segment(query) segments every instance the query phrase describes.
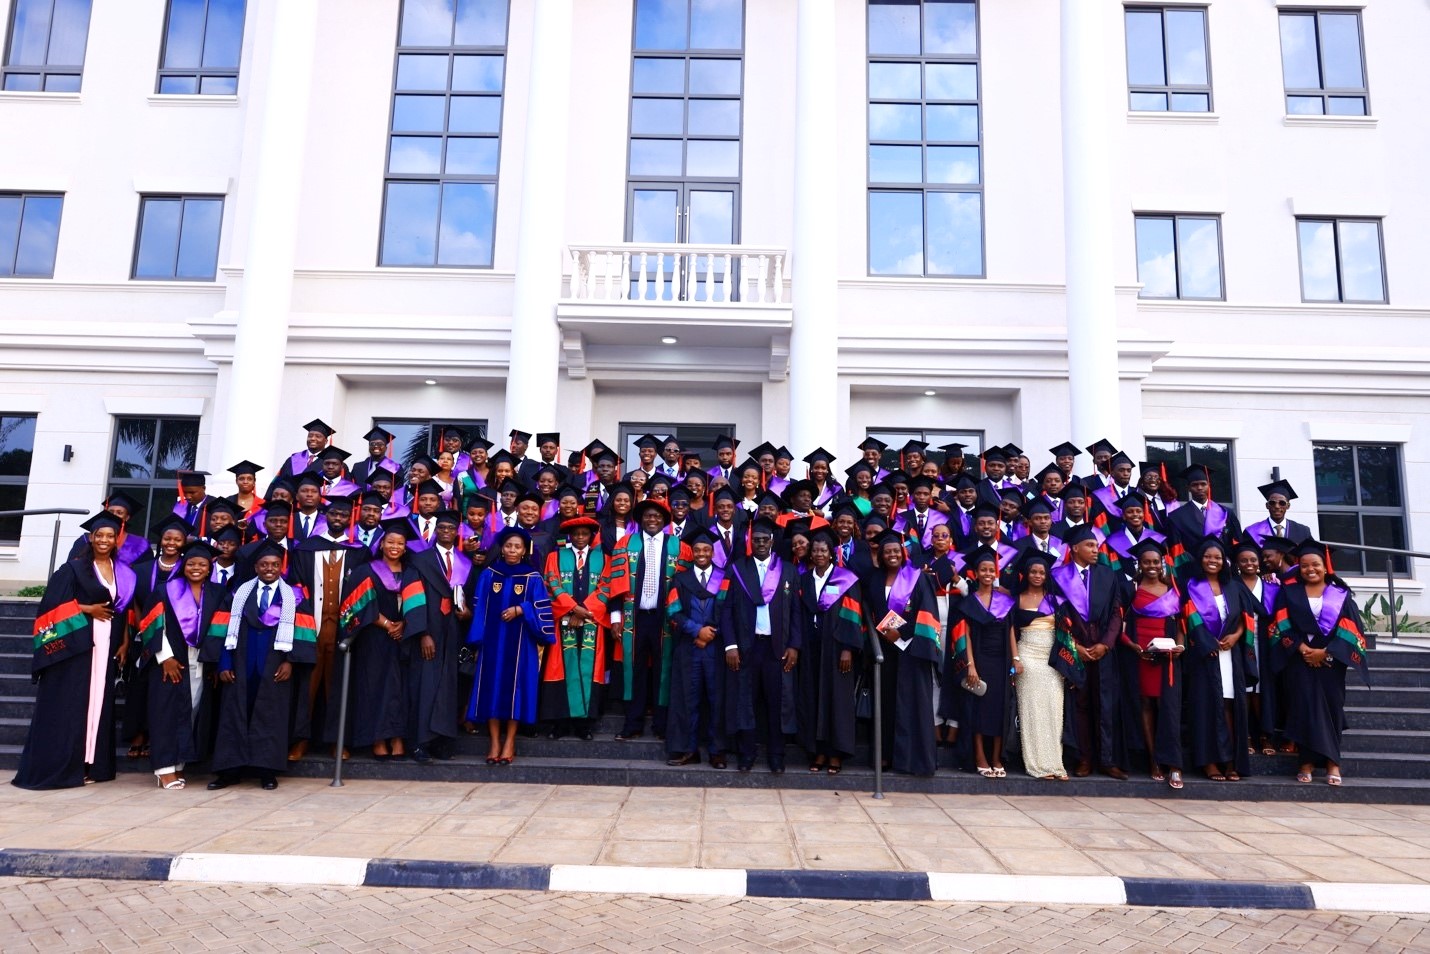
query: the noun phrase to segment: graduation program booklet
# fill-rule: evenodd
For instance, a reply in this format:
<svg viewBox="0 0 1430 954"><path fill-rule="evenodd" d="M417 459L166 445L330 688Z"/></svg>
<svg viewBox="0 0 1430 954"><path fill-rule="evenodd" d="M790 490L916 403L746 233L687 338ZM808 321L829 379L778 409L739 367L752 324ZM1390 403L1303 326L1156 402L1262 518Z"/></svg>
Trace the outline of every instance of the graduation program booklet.
<svg viewBox="0 0 1430 954"><path fill-rule="evenodd" d="M893 610L889 610L876 628L885 632L897 630L906 624L907 621Z"/></svg>

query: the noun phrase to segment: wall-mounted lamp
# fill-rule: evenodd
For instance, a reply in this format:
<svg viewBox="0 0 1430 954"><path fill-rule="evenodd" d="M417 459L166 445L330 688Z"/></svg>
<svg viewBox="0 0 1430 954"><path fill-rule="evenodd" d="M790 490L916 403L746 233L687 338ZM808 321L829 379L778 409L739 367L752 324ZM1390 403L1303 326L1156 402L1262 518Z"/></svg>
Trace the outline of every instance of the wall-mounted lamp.
<svg viewBox="0 0 1430 954"><path fill-rule="evenodd" d="M68 463L73 459L74 454L72 445L66 444L64 446L62 458L63 462Z"/></svg>

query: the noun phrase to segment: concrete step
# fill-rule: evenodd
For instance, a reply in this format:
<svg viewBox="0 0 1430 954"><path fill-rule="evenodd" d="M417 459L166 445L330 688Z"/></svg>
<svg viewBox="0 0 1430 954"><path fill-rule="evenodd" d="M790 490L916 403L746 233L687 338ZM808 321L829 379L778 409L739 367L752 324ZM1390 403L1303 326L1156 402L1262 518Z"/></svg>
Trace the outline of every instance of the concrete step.
<svg viewBox="0 0 1430 954"><path fill-rule="evenodd" d="M1342 743L1344 748L1349 751L1398 753L1430 753L1430 731L1422 730L1404 730L1377 728L1357 728L1348 728L1344 733Z"/></svg>
<svg viewBox="0 0 1430 954"><path fill-rule="evenodd" d="M1411 687L1382 685L1372 673L1372 685L1368 687L1353 676L1347 680L1346 691L1346 705L1408 709L1423 709L1430 710L1430 687Z"/></svg>
<svg viewBox="0 0 1430 954"><path fill-rule="evenodd" d="M1356 706L1346 705L1346 716L1349 724L1356 727L1398 730L1410 730L1423 731L1430 730L1430 710L1413 708L1407 709L1382 707Z"/></svg>

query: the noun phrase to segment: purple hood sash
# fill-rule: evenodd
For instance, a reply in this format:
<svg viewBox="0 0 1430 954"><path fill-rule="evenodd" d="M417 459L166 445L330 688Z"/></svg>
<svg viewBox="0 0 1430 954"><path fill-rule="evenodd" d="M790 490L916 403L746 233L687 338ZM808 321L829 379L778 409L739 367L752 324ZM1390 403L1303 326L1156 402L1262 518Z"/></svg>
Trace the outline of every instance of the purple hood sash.
<svg viewBox="0 0 1430 954"><path fill-rule="evenodd" d="M712 563L712 567L710 573L706 586L706 595L710 597L717 597L721 588L726 573L722 567L716 566Z"/></svg>
<svg viewBox="0 0 1430 954"><path fill-rule="evenodd" d="M386 590L393 593L400 592L401 582L392 572L385 562L379 560L373 562L371 566L374 574Z"/></svg>
<svg viewBox="0 0 1430 954"><path fill-rule="evenodd" d="M1219 536L1225 528L1228 515L1225 509L1214 501L1209 500L1205 509L1204 520L1204 535L1211 536Z"/></svg>
<svg viewBox="0 0 1430 954"><path fill-rule="evenodd" d="M1268 613L1273 611L1277 596L1281 587L1280 583L1263 581L1262 603Z"/></svg>
<svg viewBox="0 0 1430 954"><path fill-rule="evenodd" d="M195 647L199 645L201 634L201 622L203 611L201 602L196 602L186 579L176 578L168 581L165 585L165 591L176 616L182 636L188 646Z"/></svg>
<svg viewBox="0 0 1430 954"><path fill-rule="evenodd" d="M763 582L760 587L760 597L758 605L770 605L775 595L782 576L782 564L778 557L772 554L769 561ZM755 599L755 594L750 592L744 580L740 575L736 573L736 577L740 582L741 586L751 598ZM752 557L752 570L754 557Z"/></svg>
<svg viewBox="0 0 1430 954"><path fill-rule="evenodd" d="M921 575L921 571L906 562L896 575L890 589L888 600L888 608L903 617L907 610L916 584Z"/></svg>
<svg viewBox="0 0 1430 954"><path fill-rule="evenodd" d="M117 613L121 612L131 604L136 588L137 578L132 568L117 561L113 561L115 577L116 597L114 601L114 608Z"/></svg>
<svg viewBox="0 0 1430 954"><path fill-rule="evenodd" d="M1089 589L1083 585L1078 572L1078 565L1074 562L1068 562L1054 568L1050 573L1062 593L1084 620L1088 620L1090 615L1090 596Z"/></svg>
<svg viewBox="0 0 1430 954"><path fill-rule="evenodd" d="M832 567L829 575L817 598L817 603L821 611L828 611L839 601L848 590L858 582L858 576L851 571L838 567Z"/></svg>
<svg viewBox="0 0 1430 954"><path fill-rule="evenodd" d="M975 593L970 593L968 598L987 614L994 619L1000 620L1005 618L1010 610L1016 605L1013 597L1008 594L994 589L989 605L985 607Z"/></svg>
<svg viewBox="0 0 1430 954"><path fill-rule="evenodd" d="M289 459L290 469L295 477L305 472L309 466L309 452L305 449L304 451L298 452L291 455Z"/></svg>
<svg viewBox="0 0 1430 954"><path fill-rule="evenodd" d="M1142 536L1134 543L1128 543L1125 529L1107 535L1106 539L1110 547L1122 557L1130 557L1132 548L1137 545L1149 539L1159 543L1165 543L1167 537L1148 526L1144 526Z"/></svg>
<svg viewBox="0 0 1430 954"><path fill-rule="evenodd" d="M1348 595L1348 591L1332 584L1327 586L1323 592L1323 601L1321 611L1317 619L1317 623L1322 635L1329 635L1334 631L1337 623L1341 616L1345 601Z"/></svg>
<svg viewBox="0 0 1430 954"><path fill-rule="evenodd" d="M1207 626L1208 631L1218 637L1222 636L1226 621L1222 618L1216 603L1215 596L1205 578L1197 578L1189 581L1187 587L1188 595Z"/></svg>
<svg viewBox="0 0 1430 954"><path fill-rule="evenodd" d="M1149 603L1133 610L1137 615L1149 618L1163 619L1178 615L1181 606L1180 596L1174 587L1169 586L1166 592Z"/></svg>
<svg viewBox="0 0 1430 954"><path fill-rule="evenodd" d="M473 567L472 561L458 549L452 548L452 569L450 585L455 589L465 585L468 580Z"/></svg>

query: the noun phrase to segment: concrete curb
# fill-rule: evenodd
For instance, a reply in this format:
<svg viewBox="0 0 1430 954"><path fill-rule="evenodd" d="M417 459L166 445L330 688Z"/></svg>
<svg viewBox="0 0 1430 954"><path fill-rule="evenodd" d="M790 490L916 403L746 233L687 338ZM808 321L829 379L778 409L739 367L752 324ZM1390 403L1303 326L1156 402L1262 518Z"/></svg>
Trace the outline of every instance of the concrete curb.
<svg viewBox="0 0 1430 954"><path fill-rule="evenodd" d="M0 877L48 878L423 888L427 889L552 891L638 895L791 898L872 901L925 901L1113 906L1198 907L1233 909L1328 910L1386 913L1430 914L1430 885L1298 882L1272 883L1145 878L999 875L926 872L667 868L572 865L531 865L287 855L189 853L169 854L0 848Z"/></svg>

